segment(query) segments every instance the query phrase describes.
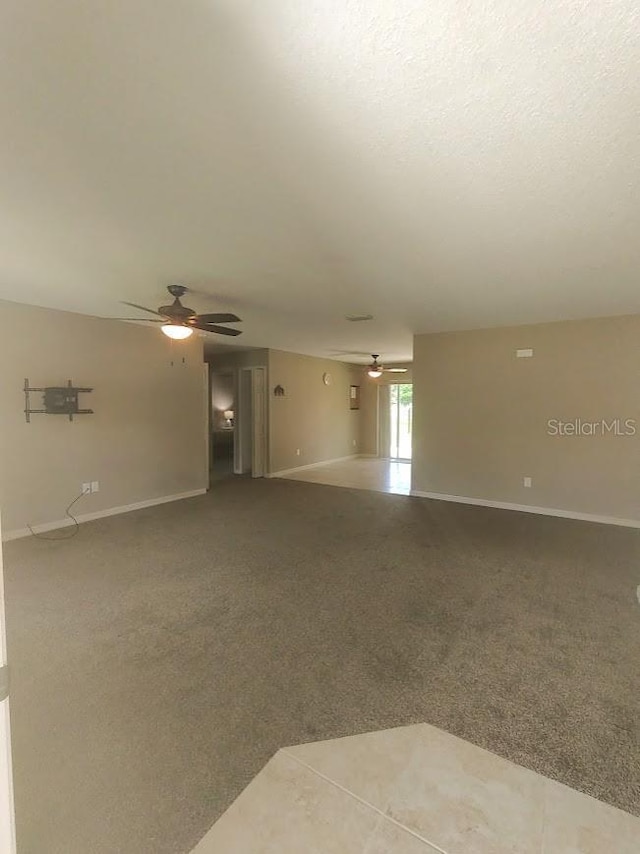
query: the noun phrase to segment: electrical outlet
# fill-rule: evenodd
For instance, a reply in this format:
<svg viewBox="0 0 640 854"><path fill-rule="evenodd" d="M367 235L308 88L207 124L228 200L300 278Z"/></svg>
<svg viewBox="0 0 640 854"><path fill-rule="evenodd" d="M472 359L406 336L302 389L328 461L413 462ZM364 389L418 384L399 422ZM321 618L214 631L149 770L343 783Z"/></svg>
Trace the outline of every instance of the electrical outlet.
<svg viewBox="0 0 640 854"><path fill-rule="evenodd" d="M95 493L99 492L99 481L95 481L91 482L91 493Z"/></svg>
<svg viewBox="0 0 640 854"><path fill-rule="evenodd" d="M296 456L300 456L300 449L298 448L295 453L296 453Z"/></svg>
<svg viewBox="0 0 640 854"><path fill-rule="evenodd" d="M532 478L527 476L523 478L523 486L526 488L531 488L532 486Z"/></svg>
<svg viewBox="0 0 640 854"><path fill-rule="evenodd" d="M355 439L353 439L353 443L352 441L353 447L356 447L357 443Z"/></svg>
<svg viewBox="0 0 640 854"><path fill-rule="evenodd" d="M81 490L83 495L86 494L90 494L92 490L92 487L90 482L86 482L82 484L82 488Z"/></svg>

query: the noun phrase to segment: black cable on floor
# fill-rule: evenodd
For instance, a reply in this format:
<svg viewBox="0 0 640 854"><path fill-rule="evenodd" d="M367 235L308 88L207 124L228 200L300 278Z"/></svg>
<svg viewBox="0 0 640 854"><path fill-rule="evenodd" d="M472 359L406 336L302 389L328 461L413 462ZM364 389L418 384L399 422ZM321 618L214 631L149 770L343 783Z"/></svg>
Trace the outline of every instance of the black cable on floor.
<svg viewBox="0 0 640 854"><path fill-rule="evenodd" d="M70 511L76 502L86 494L85 492L81 492L67 507L64 514L69 517L73 522L75 527L71 533L63 535L53 536L49 536L36 533L30 524L27 524L27 527L34 538L50 541L68 540L76 536L79 530L79 524L77 520Z"/></svg>

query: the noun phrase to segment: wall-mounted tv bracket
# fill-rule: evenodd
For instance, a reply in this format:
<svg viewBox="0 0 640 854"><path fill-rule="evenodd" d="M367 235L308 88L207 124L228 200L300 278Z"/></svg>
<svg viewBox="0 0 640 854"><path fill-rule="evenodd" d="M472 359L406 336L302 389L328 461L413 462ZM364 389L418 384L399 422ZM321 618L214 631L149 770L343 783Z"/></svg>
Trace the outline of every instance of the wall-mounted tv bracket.
<svg viewBox="0 0 640 854"><path fill-rule="evenodd" d="M24 383L25 405L25 414L26 422L30 424L30 415L36 413L62 415L67 415L71 422L74 415L93 414L93 409L81 409L79 405L78 394L92 392L93 388L84 388L74 387L71 380L68 380L67 386L59 387L49 387L37 388L29 386L29 380L25 379ZM43 393L43 408L32 408L30 402L30 393Z"/></svg>

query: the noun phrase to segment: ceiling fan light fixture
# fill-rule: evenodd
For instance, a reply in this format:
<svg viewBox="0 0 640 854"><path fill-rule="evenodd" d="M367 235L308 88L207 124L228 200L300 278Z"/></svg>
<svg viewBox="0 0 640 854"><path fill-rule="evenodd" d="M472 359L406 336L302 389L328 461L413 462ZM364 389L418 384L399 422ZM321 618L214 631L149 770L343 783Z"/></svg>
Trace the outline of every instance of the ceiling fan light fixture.
<svg viewBox="0 0 640 854"><path fill-rule="evenodd" d="M378 362L379 354L372 354L373 363L369 367L367 371L368 376L375 379L379 378L383 372L383 367Z"/></svg>
<svg viewBox="0 0 640 854"><path fill-rule="evenodd" d="M161 330L165 335L174 340L183 340L189 337L193 334L193 329L180 323L175 323L169 322L161 326Z"/></svg>

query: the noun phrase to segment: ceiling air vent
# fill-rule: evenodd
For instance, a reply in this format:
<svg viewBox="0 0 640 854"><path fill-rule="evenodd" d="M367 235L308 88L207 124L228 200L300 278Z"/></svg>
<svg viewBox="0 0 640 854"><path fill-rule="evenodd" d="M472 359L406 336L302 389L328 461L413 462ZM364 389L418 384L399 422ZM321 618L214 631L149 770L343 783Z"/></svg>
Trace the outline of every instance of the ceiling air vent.
<svg viewBox="0 0 640 854"><path fill-rule="evenodd" d="M353 314L351 315L346 315L345 319L351 322L359 322L368 321L373 319L373 315L369 314Z"/></svg>

